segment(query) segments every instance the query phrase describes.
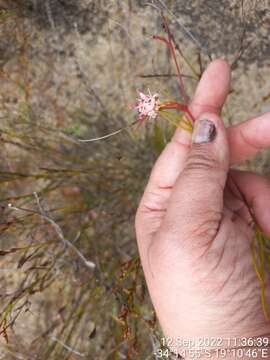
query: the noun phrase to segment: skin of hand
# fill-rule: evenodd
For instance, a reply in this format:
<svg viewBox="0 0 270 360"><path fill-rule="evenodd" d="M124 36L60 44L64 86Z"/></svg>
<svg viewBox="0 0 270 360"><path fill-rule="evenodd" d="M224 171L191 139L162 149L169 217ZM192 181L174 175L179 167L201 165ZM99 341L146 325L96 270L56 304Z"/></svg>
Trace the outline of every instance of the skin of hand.
<svg viewBox="0 0 270 360"><path fill-rule="evenodd" d="M270 147L270 113L246 121L226 129L220 117L221 110L230 89L230 68L226 61L220 59L211 62L202 77L189 107L195 119L193 135L184 130L178 129L159 157L154 167L137 211L135 225L140 255L148 287L153 304L165 336L173 347L182 348L180 339L195 339L201 337L223 338L226 348L225 338L262 336L270 333L270 323L263 314L261 300L261 287L253 266L250 246L253 238L252 218L251 213L266 234L270 235L270 182L265 178L256 174L230 169L231 165L239 163L253 156L261 149ZM270 300L266 290L266 301Z"/></svg>

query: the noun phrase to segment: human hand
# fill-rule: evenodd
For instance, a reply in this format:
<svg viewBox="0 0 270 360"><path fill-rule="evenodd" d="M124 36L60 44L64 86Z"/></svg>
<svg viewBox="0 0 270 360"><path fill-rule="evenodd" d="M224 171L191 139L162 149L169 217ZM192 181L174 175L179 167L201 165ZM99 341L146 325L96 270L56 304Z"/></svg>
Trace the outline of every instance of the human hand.
<svg viewBox="0 0 270 360"><path fill-rule="evenodd" d="M221 110L229 91L230 83L230 68L224 60L215 60L208 66L198 86L190 109L196 121L193 136L185 130L177 130L171 141L162 152L153 169L136 215L136 232L140 255L150 295L165 336L171 339L193 339L199 337L240 337L259 336L270 332L270 323L266 320L262 310L261 299L261 287L253 267L250 245L253 237L252 214L265 233L270 234L270 183L266 178L252 173L230 170L230 165L238 163L255 155L259 150L270 146L270 113L258 117L226 129L220 117ZM270 300L270 295L267 290L266 301Z"/></svg>

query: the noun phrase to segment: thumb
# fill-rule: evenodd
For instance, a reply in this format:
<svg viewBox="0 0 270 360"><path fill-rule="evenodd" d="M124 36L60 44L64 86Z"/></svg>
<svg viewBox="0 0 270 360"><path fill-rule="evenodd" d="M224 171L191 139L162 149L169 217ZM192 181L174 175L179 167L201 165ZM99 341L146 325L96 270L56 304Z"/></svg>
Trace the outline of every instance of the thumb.
<svg viewBox="0 0 270 360"><path fill-rule="evenodd" d="M181 234L181 238L185 238L191 241L191 237L198 237L201 241L209 243L210 239L216 236L222 218L223 206L223 193L227 177L229 166L229 149L226 132L223 122L218 115L211 113L204 113L195 121L192 139L192 144L183 169L177 180L171 195L163 225L171 232L169 233Z"/></svg>

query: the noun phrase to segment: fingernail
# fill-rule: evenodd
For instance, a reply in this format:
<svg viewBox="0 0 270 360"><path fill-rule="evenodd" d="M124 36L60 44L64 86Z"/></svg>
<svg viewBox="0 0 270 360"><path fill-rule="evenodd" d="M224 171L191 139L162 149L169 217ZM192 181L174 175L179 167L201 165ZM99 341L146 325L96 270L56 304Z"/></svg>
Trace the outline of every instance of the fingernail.
<svg viewBox="0 0 270 360"><path fill-rule="evenodd" d="M194 128L192 136L192 142L195 143L205 143L212 142L215 138L217 133L215 124L211 121L207 119L201 119L203 120L199 120L195 121Z"/></svg>

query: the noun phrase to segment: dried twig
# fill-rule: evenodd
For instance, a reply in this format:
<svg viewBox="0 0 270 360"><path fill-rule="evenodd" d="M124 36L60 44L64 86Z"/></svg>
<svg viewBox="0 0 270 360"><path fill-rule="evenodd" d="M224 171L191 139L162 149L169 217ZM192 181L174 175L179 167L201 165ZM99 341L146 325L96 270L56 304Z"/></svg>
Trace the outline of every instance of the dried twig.
<svg viewBox="0 0 270 360"><path fill-rule="evenodd" d="M156 0L156 1L159 5L159 6L152 3L149 3L147 4L155 8L160 11L166 11L175 21L179 26L182 31L187 37L191 39L194 44L204 53L207 55L210 60L211 60L211 56L206 48L201 43L192 33L183 23L167 6L163 0Z"/></svg>
<svg viewBox="0 0 270 360"><path fill-rule="evenodd" d="M92 270L96 267L95 263L86 259L82 253L78 250L74 244L65 238L63 232L61 228L53 219L49 217L41 206L39 198L37 194L38 193L34 193L35 198L37 202L37 204L39 208L39 212L32 210L24 208L13 206L12 204L8 204L9 208L17 211L21 211L30 212L30 213L39 215L42 218L51 224L55 231L57 235L64 245L70 247L76 254L80 259L84 265L88 268Z"/></svg>
<svg viewBox="0 0 270 360"><path fill-rule="evenodd" d="M85 357L87 355L85 354L84 354L74 349L67 345L63 342L54 336L50 336L51 339L56 342L60 344L67 350L72 353L81 357Z"/></svg>

